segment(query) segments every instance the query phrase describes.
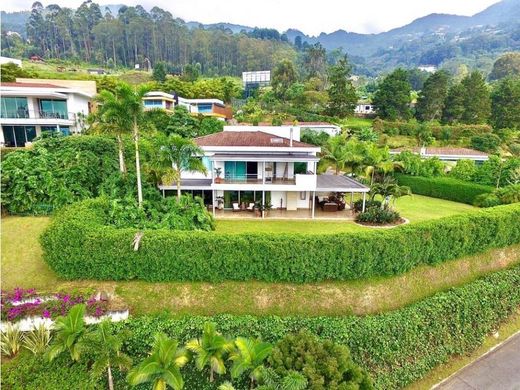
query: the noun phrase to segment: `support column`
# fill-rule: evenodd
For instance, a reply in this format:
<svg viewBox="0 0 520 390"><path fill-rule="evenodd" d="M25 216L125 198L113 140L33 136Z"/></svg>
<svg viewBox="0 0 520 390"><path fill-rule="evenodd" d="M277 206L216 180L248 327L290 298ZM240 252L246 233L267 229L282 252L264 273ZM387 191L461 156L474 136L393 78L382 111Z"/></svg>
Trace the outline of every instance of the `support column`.
<svg viewBox="0 0 520 390"><path fill-rule="evenodd" d="M162 195L164 199L165 197L165 191L166 190L162 189Z"/></svg>
<svg viewBox="0 0 520 390"><path fill-rule="evenodd" d="M215 206L215 194L216 190L212 190L212 209L213 217L217 216L216 215Z"/></svg>
<svg viewBox="0 0 520 390"><path fill-rule="evenodd" d="M265 216L264 214L265 212L264 208L265 202L265 192L266 191L262 190L262 204L261 206L262 210L261 215L262 213L262 218L266 217Z"/></svg>
<svg viewBox="0 0 520 390"><path fill-rule="evenodd" d="M365 212L366 196L366 192L363 192L363 201L362 208L362 212Z"/></svg>
<svg viewBox="0 0 520 390"><path fill-rule="evenodd" d="M354 194L352 191L351 194L350 207L353 208L354 201L353 197L354 199Z"/></svg>
<svg viewBox="0 0 520 390"><path fill-rule="evenodd" d="M316 218L315 217L315 193L317 192L313 191L312 194L313 194L312 197L312 219Z"/></svg>
<svg viewBox="0 0 520 390"><path fill-rule="evenodd" d="M264 160L262 163L262 184L266 185L265 184L265 166L266 164Z"/></svg>

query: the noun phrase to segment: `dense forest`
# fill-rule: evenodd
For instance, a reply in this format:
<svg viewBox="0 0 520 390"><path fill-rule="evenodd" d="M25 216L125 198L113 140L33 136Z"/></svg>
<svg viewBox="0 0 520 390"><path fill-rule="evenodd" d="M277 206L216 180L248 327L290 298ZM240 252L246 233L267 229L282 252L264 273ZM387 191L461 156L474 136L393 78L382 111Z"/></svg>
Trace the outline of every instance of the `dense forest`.
<svg viewBox="0 0 520 390"><path fill-rule="evenodd" d="M45 58L80 60L109 67L123 66L132 68L139 63L141 67L152 66L158 62L166 62L172 65L174 72L180 72L186 65L199 64L204 75L239 75L242 71L270 69L282 59L295 59L296 50L287 42L287 38L268 29L256 29L252 31L236 34L224 29L207 30L198 28L190 30L182 20L174 18L171 13L155 6L148 12L140 5L133 7L122 6L114 16L108 7L104 11L99 5L88 0L75 10L53 4L44 7L40 2L34 2L26 27L26 33L29 45L17 34L2 33L2 55L26 58L34 54Z"/></svg>

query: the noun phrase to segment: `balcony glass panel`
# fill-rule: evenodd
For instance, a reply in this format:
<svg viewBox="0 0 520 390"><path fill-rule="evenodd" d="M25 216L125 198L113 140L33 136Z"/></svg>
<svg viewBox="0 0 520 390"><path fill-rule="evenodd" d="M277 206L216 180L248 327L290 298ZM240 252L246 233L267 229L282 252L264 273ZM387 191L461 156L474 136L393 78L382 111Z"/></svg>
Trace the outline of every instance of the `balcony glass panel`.
<svg viewBox="0 0 520 390"><path fill-rule="evenodd" d="M66 100L44 99L39 99L40 111L40 117L44 118L68 119L67 104Z"/></svg>
<svg viewBox="0 0 520 390"><path fill-rule="evenodd" d="M23 97L1 97L1 118L28 118L29 116L27 98Z"/></svg>

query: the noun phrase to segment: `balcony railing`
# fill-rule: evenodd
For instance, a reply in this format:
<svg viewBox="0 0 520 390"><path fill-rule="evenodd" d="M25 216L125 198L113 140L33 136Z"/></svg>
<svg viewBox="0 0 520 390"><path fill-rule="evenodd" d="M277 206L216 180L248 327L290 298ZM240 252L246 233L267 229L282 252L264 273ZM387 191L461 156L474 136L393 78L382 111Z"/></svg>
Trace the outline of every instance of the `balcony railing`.
<svg viewBox="0 0 520 390"><path fill-rule="evenodd" d="M230 175L228 173L224 178L220 178L220 184L263 184L264 182L263 178L258 178L257 174ZM281 184L279 185L288 184L296 184L294 177L283 178L285 177L277 177L265 176L265 184ZM214 181L218 183L218 179L216 177Z"/></svg>
<svg viewBox="0 0 520 390"><path fill-rule="evenodd" d="M72 120L76 120L76 114L71 112L66 113L62 112L57 112L42 110L25 110L21 110L11 111L6 111L2 110L0 114L0 118L17 119L53 119Z"/></svg>

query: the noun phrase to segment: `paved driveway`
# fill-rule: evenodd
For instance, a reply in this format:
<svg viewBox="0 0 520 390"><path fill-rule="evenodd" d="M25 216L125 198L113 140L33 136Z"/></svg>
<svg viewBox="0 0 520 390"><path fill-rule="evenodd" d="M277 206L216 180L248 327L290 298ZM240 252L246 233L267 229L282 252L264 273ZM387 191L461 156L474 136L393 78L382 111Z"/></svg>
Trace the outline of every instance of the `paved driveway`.
<svg viewBox="0 0 520 390"><path fill-rule="evenodd" d="M496 348L482 356L472 363L465 367L443 382L433 387L438 390L520 390L520 333L517 333Z"/></svg>

